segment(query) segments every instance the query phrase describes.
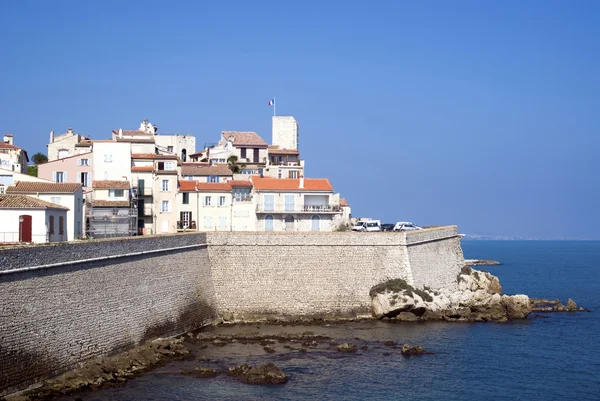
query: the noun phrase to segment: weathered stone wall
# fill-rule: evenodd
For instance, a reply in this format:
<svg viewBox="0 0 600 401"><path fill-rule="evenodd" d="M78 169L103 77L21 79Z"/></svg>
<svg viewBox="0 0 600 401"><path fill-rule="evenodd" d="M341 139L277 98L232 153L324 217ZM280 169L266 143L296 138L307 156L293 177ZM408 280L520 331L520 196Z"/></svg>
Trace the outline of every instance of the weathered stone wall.
<svg viewBox="0 0 600 401"><path fill-rule="evenodd" d="M38 379L54 375L73 367L78 363L93 357L112 353L129 348L153 337L177 334L210 322L216 317L211 273L206 247L204 234L188 234L166 237L110 240L81 244L24 248L15 254L15 250L1 250L0 254L12 267L68 260L70 254L85 259L97 257L99 250L94 247L101 242L104 255L111 254L111 258L87 262L69 263L53 267L0 273L0 394L20 388ZM139 254L127 257L116 257L117 251L126 254L145 251L156 251L159 244L165 248L178 243L188 244L185 248L149 254Z"/></svg>
<svg viewBox="0 0 600 401"><path fill-rule="evenodd" d="M454 288L457 275L462 265L459 260L462 256L456 226L401 233L268 233L260 232L238 233L211 233L207 235L217 310L224 318L239 319L272 314L281 315L357 314L370 313L369 289L374 285L391 278L404 278L410 283L418 287L426 285L436 288L443 287Z"/></svg>

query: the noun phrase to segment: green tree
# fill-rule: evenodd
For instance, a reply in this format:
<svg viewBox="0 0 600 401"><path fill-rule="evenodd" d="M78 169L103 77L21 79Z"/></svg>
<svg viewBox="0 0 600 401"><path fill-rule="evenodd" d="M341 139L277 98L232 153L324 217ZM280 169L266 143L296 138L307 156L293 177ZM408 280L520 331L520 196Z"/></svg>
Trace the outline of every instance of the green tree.
<svg viewBox="0 0 600 401"><path fill-rule="evenodd" d="M28 165L28 170L27 174L31 176L37 177L38 175L38 169L37 165Z"/></svg>
<svg viewBox="0 0 600 401"><path fill-rule="evenodd" d="M231 155L227 160L228 168L233 172L231 173L237 174L241 173L244 168L245 168L245 164L238 164L238 157L235 155Z"/></svg>
<svg viewBox="0 0 600 401"><path fill-rule="evenodd" d="M34 164L37 165L42 164L48 162L48 157L42 153L41 152L37 152L39 153L34 154L31 159Z"/></svg>

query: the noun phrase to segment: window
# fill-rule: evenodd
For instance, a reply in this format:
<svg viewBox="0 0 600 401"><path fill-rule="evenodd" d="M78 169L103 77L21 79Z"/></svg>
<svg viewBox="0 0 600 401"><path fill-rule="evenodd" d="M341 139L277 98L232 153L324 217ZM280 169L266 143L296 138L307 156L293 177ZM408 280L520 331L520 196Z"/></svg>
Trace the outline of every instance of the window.
<svg viewBox="0 0 600 401"><path fill-rule="evenodd" d="M234 202L252 201L250 200L252 200L250 188L234 188L233 191Z"/></svg>
<svg viewBox="0 0 600 401"><path fill-rule="evenodd" d="M108 153L104 154L104 162L109 163L113 162L112 161L112 154Z"/></svg>
<svg viewBox="0 0 600 401"><path fill-rule="evenodd" d="M163 200L161 203L161 212L169 212L170 210L170 202L166 200Z"/></svg>
<svg viewBox="0 0 600 401"><path fill-rule="evenodd" d="M77 164L79 165L77 166L90 166L91 164L91 160L89 159L79 159Z"/></svg>
<svg viewBox="0 0 600 401"><path fill-rule="evenodd" d="M90 173L86 172L82 172L81 174L80 172L80 178L79 183L80 183L84 186L88 187L91 186L91 177Z"/></svg>
<svg viewBox="0 0 600 401"><path fill-rule="evenodd" d="M69 156L69 151L66 149L60 149L58 152L58 159L61 159Z"/></svg>
<svg viewBox="0 0 600 401"><path fill-rule="evenodd" d="M226 202L226 197L224 196L220 196L219 198L218 205L220 206L224 206Z"/></svg>
<svg viewBox="0 0 600 401"><path fill-rule="evenodd" d="M60 197L51 197L51 202L55 204L60 205Z"/></svg>
<svg viewBox="0 0 600 401"><path fill-rule="evenodd" d="M67 178L67 173L65 172L55 172L53 173L54 177L54 180L55 182L60 183L66 182Z"/></svg>
<svg viewBox="0 0 600 401"><path fill-rule="evenodd" d="M283 175L282 170L279 169L278 171L277 178L280 179L281 179Z"/></svg>
<svg viewBox="0 0 600 401"><path fill-rule="evenodd" d="M240 152L241 154L241 158L243 159L247 158L246 151L248 150L245 148L241 148Z"/></svg>
<svg viewBox="0 0 600 401"><path fill-rule="evenodd" d="M226 231L227 229L227 224L226 222L227 220L225 216L220 216L219 219L219 230L222 231Z"/></svg>
<svg viewBox="0 0 600 401"><path fill-rule="evenodd" d="M59 218L59 234L64 234L64 218L65 217L61 216Z"/></svg>
<svg viewBox="0 0 600 401"><path fill-rule="evenodd" d="M50 216L49 219L49 234L54 234L54 216Z"/></svg>
<svg viewBox="0 0 600 401"><path fill-rule="evenodd" d="M167 151L171 153L173 153L174 149L173 146L167 146Z"/></svg>
<svg viewBox="0 0 600 401"><path fill-rule="evenodd" d="M192 212L180 212L180 220L183 228L189 228L191 225L192 216Z"/></svg>
<svg viewBox="0 0 600 401"><path fill-rule="evenodd" d="M124 196L124 192L123 189L109 189L109 198L120 198Z"/></svg>
<svg viewBox="0 0 600 401"><path fill-rule="evenodd" d="M187 153L186 149L183 149L181 152L181 160L184 162L186 162L187 158Z"/></svg>
<svg viewBox="0 0 600 401"><path fill-rule="evenodd" d="M289 178L293 179L297 179L298 177L298 171L296 170L291 170L293 171L289 171Z"/></svg>
<svg viewBox="0 0 600 401"><path fill-rule="evenodd" d="M314 231L320 231L320 217L316 215L313 215L311 219L311 230Z"/></svg>
<svg viewBox="0 0 600 401"><path fill-rule="evenodd" d="M204 227L207 228L211 228L212 226L211 221L211 217L209 216L205 216L204 219Z"/></svg>
<svg viewBox="0 0 600 401"><path fill-rule="evenodd" d="M217 176L209 176L208 178L208 182L219 182L219 177Z"/></svg>
<svg viewBox="0 0 600 401"><path fill-rule="evenodd" d="M211 196L206 196L204 197L203 206L211 206Z"/></svg>
<svg viewBox="0 0 600 401"><path fill-rule="evenodd" d="M253 154L253 161L254 163L258 163L259 161L259 149L257 148L255 148Z"/></svg>
<svg viewBox="0 0 600 401"><path fill-rule="evenodd" d="M110 176L108 171L105 171L104 174L104 179L107 180L109 179L109 175Z"/></svg>
<svg viewBox="0 0 600 401"><path fill-rule="evenodd" d="M264 210L267 211L274 211L274 195L264 195Z"/></svg>
<svg viewBox="0 0 600 401"><path fill-rule="evenodd" d="M273 231L274 229L274 217L271 215L267 215L265 218L265 231Z"/></svg>
<svg viewBox="0 0 600 401"><path fill-rule="evenodd" d="M162 180L161 185L161 191L164 192L169 192L170 190L170 181L168 180Z"/></svg>
<svg viewBox="0 0 600 401"><path fill-rule="evenodd" d="M289 212L293 212L295 207L294 206L294 195L285 195L285 211Z"/></svg>
<svg viewBox="0 0 600 401"><path fill-rule="evenodd" d="M175 169L175 163L173 161L169 161L164 163L164 169L170 171L176 170Z"/></svg>
<svg viewBox="0 0 600 401"><path fill-rule="evenodd" d="M182 204L189 204L189 193L185 192L182 194L183 196Z"/></svg>

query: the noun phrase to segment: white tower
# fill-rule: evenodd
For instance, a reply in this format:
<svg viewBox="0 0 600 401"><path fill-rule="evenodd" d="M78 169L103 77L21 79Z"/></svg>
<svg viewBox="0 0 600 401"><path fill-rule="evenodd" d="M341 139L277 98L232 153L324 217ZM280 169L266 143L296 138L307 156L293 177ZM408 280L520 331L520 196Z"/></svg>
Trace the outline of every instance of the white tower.
<svg viewBox="0 0 600 401"><path fill-rule="evenodd" d="M278 146L282 149L293 149L298 150L299 134L299 125L295 118L291 116L272 116L272 145Z"/></svg>

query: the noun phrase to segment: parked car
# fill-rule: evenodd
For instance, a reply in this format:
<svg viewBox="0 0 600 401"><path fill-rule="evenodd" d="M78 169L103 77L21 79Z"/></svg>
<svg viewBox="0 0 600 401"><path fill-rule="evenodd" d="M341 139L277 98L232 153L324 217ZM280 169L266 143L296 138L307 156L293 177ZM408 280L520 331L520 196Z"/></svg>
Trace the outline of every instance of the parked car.
<svg viewBox="0 0 600 401"><path fill-rule="evenodd" d="M410 222L397 222L393 229L393 231L407 231L418 230L422 229L421 227L417 226Z"/></svg>
<svg viewBox="0 0 600 401"><path fill-rule="evenodd" d="M352 227L352 231L362 232L366 231L366 221L359 221Z"/></svg>
<svg viewBox="0 0 600 401"><path fill-rule="evenodd" d="M395 224L382 224L381 227L382 231L393 231Z"/></svg>

